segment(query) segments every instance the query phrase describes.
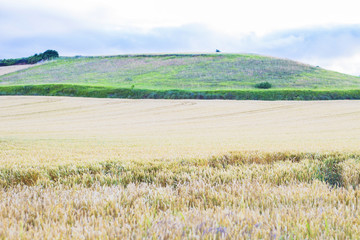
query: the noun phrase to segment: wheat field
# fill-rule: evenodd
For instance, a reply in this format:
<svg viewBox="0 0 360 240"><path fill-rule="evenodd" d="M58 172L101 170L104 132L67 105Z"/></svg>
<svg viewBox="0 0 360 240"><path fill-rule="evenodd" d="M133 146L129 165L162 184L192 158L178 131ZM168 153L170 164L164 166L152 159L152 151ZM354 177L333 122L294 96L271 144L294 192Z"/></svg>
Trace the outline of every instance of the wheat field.
<svg viewBox="0 0 360 240"><path fill-rule="evenodd" d="M0 238L11 239L212 239L255 239L307 239L320 238L355 239L360 237L358 200L360 177L360 101L277 101L271 102L253 101L147 100L74 98L59 97L1 96L0 104Z"/></svg>

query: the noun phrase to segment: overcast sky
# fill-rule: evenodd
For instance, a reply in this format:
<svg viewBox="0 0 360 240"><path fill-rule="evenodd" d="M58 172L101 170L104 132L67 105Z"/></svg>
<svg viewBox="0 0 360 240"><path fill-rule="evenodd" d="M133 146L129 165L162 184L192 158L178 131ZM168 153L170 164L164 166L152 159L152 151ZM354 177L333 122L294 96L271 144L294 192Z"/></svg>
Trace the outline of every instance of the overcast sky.
<svg viewBox="0 0 360 240"><path fill-rule="evenodd" d="M113 55L127 53L207 52L211 53L218 49L228 53L255 53L292 59L334 70L360 76L360 16L357 1L353 0L334 1L330 0L223 0L219 1L199 0L130 0L126 1L112 0L0 0L0 59L7 58L25 57L49 49L56 49L62 56L85 55Z"/></svg>

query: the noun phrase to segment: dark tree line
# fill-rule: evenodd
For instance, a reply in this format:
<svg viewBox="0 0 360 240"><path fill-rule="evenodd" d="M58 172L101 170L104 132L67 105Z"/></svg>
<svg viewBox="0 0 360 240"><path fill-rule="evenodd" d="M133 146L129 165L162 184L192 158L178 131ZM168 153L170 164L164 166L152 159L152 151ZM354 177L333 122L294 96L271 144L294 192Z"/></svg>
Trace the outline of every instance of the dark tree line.
<svg viewBox="0 0 360 240"><path fill-rule="evenodd" d="M53 58L58 58L59 56L58 52L54 50L48 50L43 53L37 54L36 54L32 56L25 58L10 59L6 59L0 60L0 66L23 65L21 64L34 64L44 60L55 59Z"/></svg>

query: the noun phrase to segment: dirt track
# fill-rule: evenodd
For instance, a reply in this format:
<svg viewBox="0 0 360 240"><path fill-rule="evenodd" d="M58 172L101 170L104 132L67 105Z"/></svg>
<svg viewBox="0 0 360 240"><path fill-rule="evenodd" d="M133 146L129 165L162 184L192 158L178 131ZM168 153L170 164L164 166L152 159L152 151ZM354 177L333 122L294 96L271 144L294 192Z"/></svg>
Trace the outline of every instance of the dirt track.
<svg viewBox="0 0 360 240"><path fill-rule="evenodd" d="M25 65L18 65L10 66L0 67L0 76L3 75L14 72L24 69L34 66L35 65L29 64Z"/></svg>

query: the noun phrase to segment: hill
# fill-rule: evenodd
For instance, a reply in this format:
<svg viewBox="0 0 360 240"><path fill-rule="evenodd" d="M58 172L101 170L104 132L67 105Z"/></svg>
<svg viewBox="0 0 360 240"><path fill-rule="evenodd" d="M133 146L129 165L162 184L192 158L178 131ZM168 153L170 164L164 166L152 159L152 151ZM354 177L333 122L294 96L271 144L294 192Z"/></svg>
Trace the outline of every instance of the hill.
<svg viewBox="0 0 360 240"><path fill-rule="evenodd" d="M27 85L39 92L39 85L46 84L48 94L46 94L46 89L37 93L41 95L67 95L67 89L71 88L72 96L78 96L80 85L82 93L87 87L94 93L105 92L101 97L140 97L163 98L171 90L179 91L168 98L198 98L202 94L204 98L222 98L247 99L238 95L238 91L242 94L255 92L259 97L249 97L253 99L262 99L263 94L255 89L255 85L265 81L271 84L273 90L265 90L276 95L280 92L292 93L291 98L302 97L300 93L309 91L323 95L328 92L337 93L344 96L344 91L349 93L355 89L360 89L360 78L285 59L247 54L165 54L163 55L127 55L100 57L63 57L41 65L21 71L0 76L0 85L7 86L20 86ZM0 93L15 92L22 89L16 87L11 89L2 87ZM55 93L53 84L62 84L62 93ZM135 94L113 94L119 90L128 90ZM348 97L339 98L360 98L351 93ZM26 94L26 92L20 90L19 94Z"/></svg>

